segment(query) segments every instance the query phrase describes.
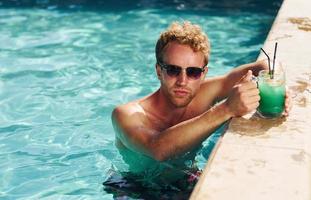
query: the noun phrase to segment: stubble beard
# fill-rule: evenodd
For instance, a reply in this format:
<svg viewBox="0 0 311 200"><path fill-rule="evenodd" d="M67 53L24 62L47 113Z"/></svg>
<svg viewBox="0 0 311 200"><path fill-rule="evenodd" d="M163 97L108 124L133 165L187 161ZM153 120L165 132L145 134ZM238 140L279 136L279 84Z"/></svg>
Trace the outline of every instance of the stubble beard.
<svg viewBox="0 0 311 200"><path fill-rule="evenodd" d="M177 108L181 108L185 107L190 104L190 103L193 99L195 95L194 95L192 91L188 89L189 93L186 96L182 97L177 97L173 90L177 88L175 87L170 88L166 86L167 85L161 82L161 86L160 90L162 90L162 93L165 97L170 105L173 105L171 106Z"/></svg>
<svg viewBox="0 0 311 200"><path fill-rule="evenodd" d="M193 96L190 92L187 96L182 97L178 97L174 94L173 90L172 92L169 92L168 98L171 104L177 108L182 108L187 106L188 105L189 105L193 98Z"/></svg>

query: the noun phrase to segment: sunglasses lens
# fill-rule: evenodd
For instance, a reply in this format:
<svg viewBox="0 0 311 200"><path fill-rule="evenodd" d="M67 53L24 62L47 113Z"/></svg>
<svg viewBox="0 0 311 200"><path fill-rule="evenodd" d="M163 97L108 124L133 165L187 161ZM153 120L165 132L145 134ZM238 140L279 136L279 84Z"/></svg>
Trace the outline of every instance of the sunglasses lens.
<svg viewBox="0 0 311 200"><path fill-rule="evenodd" d="M197 67L188 67L186 73L187 71L187 76L190 78L197 79L201 77L202 69Z"/></svg>
<svg viewBox="0 0 311 200"><path fill-rule="evenodd" d="M166 70L167 74L170 76L178 76L180 74L181 70L181 68L177 66L169 65L167 65Z"/></svg>
<svg viewBox="0 0 311 200"><path fill-rule="evenodd" d="M179 76L182 70L182 68L178 66L172 65L163 65L161 66L165 69L168 76L175 77ZM186 73L188 77L192 79L196 79L200 78L203 71L202 68L196 67L190 67L186 68Z"/></svg>

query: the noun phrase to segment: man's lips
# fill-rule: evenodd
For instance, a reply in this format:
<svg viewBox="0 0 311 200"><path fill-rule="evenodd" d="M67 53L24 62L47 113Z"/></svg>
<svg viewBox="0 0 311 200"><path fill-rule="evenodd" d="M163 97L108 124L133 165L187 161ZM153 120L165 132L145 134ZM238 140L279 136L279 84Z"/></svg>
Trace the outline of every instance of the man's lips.
<svg viewBox="0 0 311 200"><path fill-rule="evenodd" d="M173 90L173 91L177 96L181 96L181 97L185 96L189 94L190 93L186 90L176 89L178 90Z"/></svg>

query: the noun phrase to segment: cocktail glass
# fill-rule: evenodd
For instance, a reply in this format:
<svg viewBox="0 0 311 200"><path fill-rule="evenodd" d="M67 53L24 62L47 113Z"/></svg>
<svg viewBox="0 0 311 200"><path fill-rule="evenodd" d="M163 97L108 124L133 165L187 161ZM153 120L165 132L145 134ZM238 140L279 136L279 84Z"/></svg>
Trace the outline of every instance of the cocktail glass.
<svg viewBox="0 0 311 200"><path fill-rule="evenodd" d="M274 71L272 76L270 75L268 70L264 70L260 71L257 80L260 98L259 107L257 108L257 112L261 117L266 118L275 118L281 116L284 110L285 94L285 74L284 70L280 67L278 69Z"/></svg>

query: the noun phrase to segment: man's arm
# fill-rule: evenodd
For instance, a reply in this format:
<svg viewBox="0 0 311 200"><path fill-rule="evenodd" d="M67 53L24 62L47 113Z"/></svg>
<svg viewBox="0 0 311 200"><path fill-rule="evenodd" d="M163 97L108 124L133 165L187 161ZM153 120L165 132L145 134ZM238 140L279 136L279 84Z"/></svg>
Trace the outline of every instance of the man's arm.
<svg viewBox="0 0 311 200"><path fill-rule="evenodd" d="M217 100L221 100L228 97L229 94L232 89L241 78L250 70L251 70L253 75L258 76L259 71L264 69L268 69L268 67L265 60L262 60L251 63L242 65L235 68L228 73L222 77L221 81L218 82L219 86L219 94L217 94L218 98Z"/></svg>
<svg viewBox="0 0 311 200"><path fill-rule="evenodd" d="M122 106L115 109L112 116L114 126L117 132L117 136L126 147L134 151L142 153L157 160L162 161L184 153L196 147L200 144L220 125L232 117L243 115L255 109L258 105L259 96L256 84L249 81L252 74L250 71L238 82L238 87L234 88L230 94L227 100L216 105L202 114L178 124L160 132L148 127L144 122L146 119L143 112L135 111L131 111L131 106Z"/></svg>
<svg viewBox="0 0 311 200"><path fill-rule="evenodd" d="M259 71L263 69L269 69L266 63L263 59L262 61L258 61L251 63L239 66L230 71L226 74L221 76L217 76L206 79L202 85L200 91L197 95L198 103L202 104L205 109L206 110L210 108L210 105L214 104L215 102L219 102L225 99L229 96L233 89L241 87L240 83L238 84L239 80L250 70L253 75L257 76Z"/></svg>
<svg viewBox="0 0 311 200"><path fill-rule="evenodd" d="M239 79L246 73L250 70L251 70L253 75L258 76L259 71L264 70L268 70L267 60L260 60L255 62L239 66L239 67L235 68L227 74L223 76L214 78L219 80L214 81L214 85L215 91L218 91L215 96L217 96L216 102L217 101L219 101L228 97L232 91L237 89L240 85L241 84L236 84ZM285 110L283 114L284 116L288 116L290 111L292 107L292 98L288 89L286 89L285 104ZM235 115L238 116L242 116L240 115ZM208 91L211 89L207 90Z"/></svg>
<svg viewBox="0 0 311 200"><path fill-rule="evenodd" d="M196 147L201 143L221 124L232 117L232 116L225 104L219 104L202 114L194 118L184 121L161 132L148 127L141 121L143 113L132 113L128 111L126 107L117 107L113 112L112 118L114 126L118 139L128 148L136 152L142 153L159 161L163 161L184 153Z"/></svg>

